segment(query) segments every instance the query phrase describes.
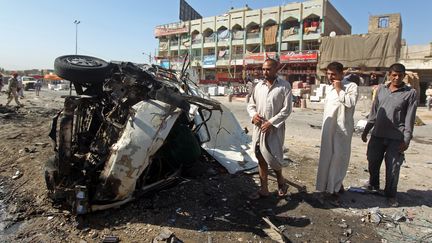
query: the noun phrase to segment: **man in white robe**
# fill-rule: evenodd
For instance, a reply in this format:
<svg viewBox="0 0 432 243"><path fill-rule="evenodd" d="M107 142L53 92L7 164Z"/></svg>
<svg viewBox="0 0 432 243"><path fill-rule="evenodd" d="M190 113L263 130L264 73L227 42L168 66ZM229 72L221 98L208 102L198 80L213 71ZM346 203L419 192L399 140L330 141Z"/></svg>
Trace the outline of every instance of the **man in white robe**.
<svg viewBox="0 0 432 243"><path fill-rule="evenodd" d="M278 78L276 74L278 70L279 63L272 59L267 59L264 63L262 68L264 79L257 83L253 92L247 108L248 113L252 119L252 123L255 125L253 129L252 145L255 149L255 153L259 162L259 171L261 186L259 191L251 196L251 199L255 199L269 195L268 184L268 165L272 168L276 175L278 183L278 196L285 196L287 193L288 185L282 174L283 152L283 147L285 135L285 122L292 110L292 96L290 84L285 80Z"/></svg>
<svg viewBox="0 0 432 243"><path fill-rule="evenodd" d="M327 77L331 84L326 87L327 92L325 101L321 139L320 156L316 184L317 191L330 193L335 202L339 203L338 193L343 191L343 187L342 183L345 177L350 159L352 134L354 130L354 113L358 95L358 87L354 82L350 82L346 79L343 79L343 65L337 62L332 62L327 67Z"/></svg>

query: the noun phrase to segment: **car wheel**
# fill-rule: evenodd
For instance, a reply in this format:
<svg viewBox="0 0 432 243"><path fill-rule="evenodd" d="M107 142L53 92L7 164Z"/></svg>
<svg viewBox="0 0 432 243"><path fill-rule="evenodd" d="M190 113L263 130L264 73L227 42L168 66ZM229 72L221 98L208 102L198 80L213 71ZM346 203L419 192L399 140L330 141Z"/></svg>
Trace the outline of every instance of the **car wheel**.
<svg viewBox="0 0 432 243"><path fill-rule="evenodd" d="M97 83L102 83L109 72L110 68L111 68L109 63L101 59L95 57L80 55L67 55L65 56L61 56L55 59L54 65L55 71L58 76L62 78L85 86Z"/></svg>

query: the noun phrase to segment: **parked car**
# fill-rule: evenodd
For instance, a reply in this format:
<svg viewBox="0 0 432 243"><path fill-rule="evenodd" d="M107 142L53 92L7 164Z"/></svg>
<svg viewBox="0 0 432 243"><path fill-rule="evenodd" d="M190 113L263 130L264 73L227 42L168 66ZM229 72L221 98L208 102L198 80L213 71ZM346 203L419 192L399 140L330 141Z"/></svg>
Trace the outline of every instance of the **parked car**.
<svg viewBox="0 0 432 243"><path fill-rule="evenodd" d="M53 120L50 135L54 142L54 156L46 163L45 178L50 197L76 214L80 214L119 206L145 194L150 191L159 189L176 181L183 171L193 168L199 161L201 153L207 153L225 167L230 174L257 168L257 163L249 147L250 139L245 133L232 113L217 101L205 98L203 93L184 71L180 73L154 65L146 65L127 62L107 62L98 58L78 55L58 56L54 64L57 75L72 82L78 95L65 97L64 109Z"/></svg>
<svg viewBox="0 0 432 243"><path fill-rule="evenodd" d="M31 89L35 89L35 85L37 81L35 78L28 76L22 76L21 78L24 90L26 90L26 91Z"/></svg>
<svg viewBox="0 0 432 243"><path fill-rule="evenodd" d="M59 91L60 90L69 90L70 86L70 82L66 80L53 80L52 82L51 80L49 84L48 82L48 89L51 90Z"/></svg>

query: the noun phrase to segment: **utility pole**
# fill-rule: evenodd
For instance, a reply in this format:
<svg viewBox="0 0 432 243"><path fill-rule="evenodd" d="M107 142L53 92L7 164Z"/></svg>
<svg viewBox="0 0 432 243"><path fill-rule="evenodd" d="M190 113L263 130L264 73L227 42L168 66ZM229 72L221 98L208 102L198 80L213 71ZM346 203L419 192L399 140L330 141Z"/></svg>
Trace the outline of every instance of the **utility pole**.
<svg viewBox="0 0 432 243"><path fill-rule="evenodd" d="M78 43L77 39L78 35L78 24L80 24L80 21L79 20L75 20L73 23L75 24L76 28L76 33L75 38L76 36L75 41L76 39L75 48L75 55L77 55L77 49Z"/></svg>
<svg viewBox="0 0 432 243"><path fill-rule="evenodd" d="M148 61L149 59L149 64L152 64L152 55L150 51L150 54L148 54L144 52L141 53L149 58Z"/></svg>

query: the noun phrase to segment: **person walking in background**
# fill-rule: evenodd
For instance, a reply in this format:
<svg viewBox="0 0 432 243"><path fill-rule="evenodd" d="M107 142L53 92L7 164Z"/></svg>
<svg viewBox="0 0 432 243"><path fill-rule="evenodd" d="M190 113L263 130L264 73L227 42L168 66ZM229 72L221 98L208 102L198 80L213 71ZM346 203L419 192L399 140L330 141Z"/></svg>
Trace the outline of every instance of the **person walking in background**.
<svg viewBox="0 0 432 243"><path fill-rule="evenodd" d="M20 103L18 95L18 88L19 84L17 78L18 74L13 72L12 77L9 81L8 92L8 100L6 104L7 107L13 98L18 106L24 106Z"/></svg>
<svg viewBox="0 0 432 243"><path fill-rule="evenodd" d="M380 182L380 168L384 157L386 170L385 186L384 193L387 198L389 206L396 207L399 205L396 197L400 168L405 159L404 155L404 151L408 149L411 139L412 139L417 107L417 98L416 91L403 82L405 75L405 66L399 63L395 63L389 67L389 83L379 85L370 113L368 117L368 122L362 134L362 138L363 142L367 142L367 135L373 127L367 150L368 168L370 175L368 189L373 190L379 190Z"/></svg>
<svg viewBox="0 0 432 243"><path fill-rule="evenodd" d="M258 67L255 67L248 75L247 82L246 87L247 85L247 91L248 93L246 98L246 102L249 103L250 99L256 85L262 78L260 74L260 71Z"/></svg>
<svg viewBox="0 0 432 243"><path fill-rule="evenodd" d="M379 83L379 79L376 73L374 72L373 71L370 75L369 82L369 86L371 86L378 85Z"/></svg>
<svg viewBox="0 0 432 243"><path fill-rule="evenodd" d="M40 96L39 95L42 85L42 80L40 79L38 79L35 85L35 90L36 96Z"/></svg>
<svg viewBox="0 0 432 243"><path fill-rule="evenodd" d="M320 192L325 192L329 194L333 203L339 205L339 193L344 191L343 185L343 181L346 175L351 153L351 142L354 129L354 113L356 104L358 97L358 87L356 83L350 82L348 78L343 79L343 65L338 62L332 62L327 67L326 75L330 83L326 88L328 91L325 100L322 129L321 134L321 141L319 161L316 183L316 189ZM319 199L323 199L322 194Z"/></svg>
<svg viewBox="0 0 432 243"><path fill-rule="evenodd" d="M427 88L425 92L426 98L426 106L429 111L431 110L432 106L432 84L429 84L428 89Z"/></svg>
<svg viewBox="0 0 432 243"><path fill-rule="evenodd" d="M4 74L0 73L0 94L1 94L2 89L4 85L3 82L3 75Z"/></svg>
<svg viewBox="0 0 432 243"><path fill-rule="evenodd" d="M252 145L255 150L255 154L259 163L260 189L255 193L250 195L250 199L257 199L261 197L265 197L269 195L268 184L268 167L270 166L275 172L277 179L279 196L287 196L288 186L286 179L282 176L283 147L285 136L285 122L292 110L292 96L290 83L276 76L278 70L279 64L276 60L271 59L267 59L264 63L262 67L264 79L258 82L255 87L248 105L247 110L251 118L254 125L253 130Z"/></svg>
<svg viewBox="0 0 432 243"><path fill-rule="evenodd" d="M22 77L17 77L18 83L18 93L20 98L23 99L24 97L24 86L22 81Z"/></svg>

